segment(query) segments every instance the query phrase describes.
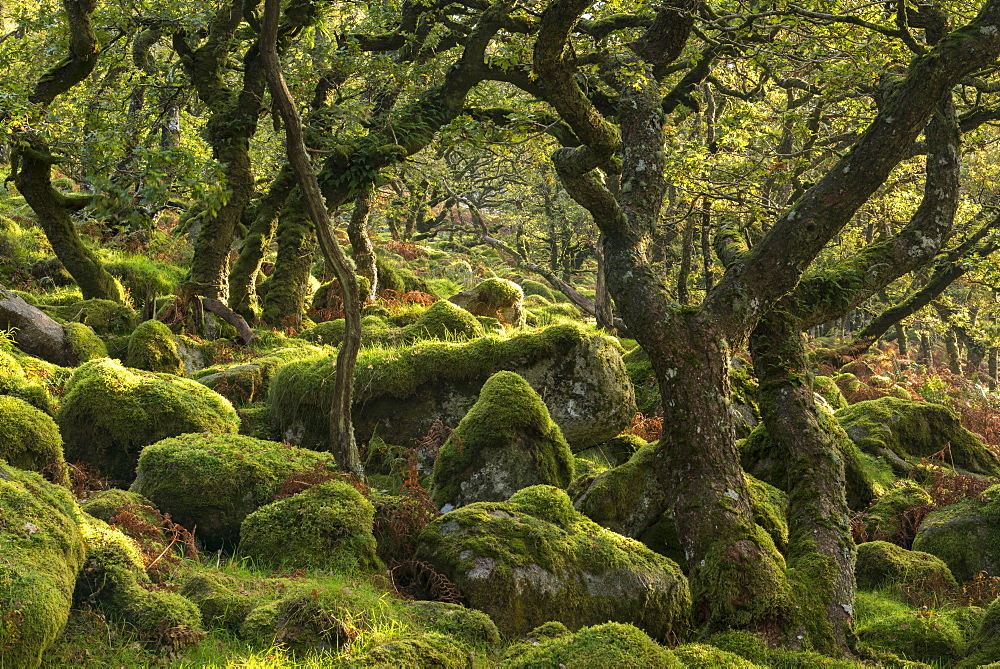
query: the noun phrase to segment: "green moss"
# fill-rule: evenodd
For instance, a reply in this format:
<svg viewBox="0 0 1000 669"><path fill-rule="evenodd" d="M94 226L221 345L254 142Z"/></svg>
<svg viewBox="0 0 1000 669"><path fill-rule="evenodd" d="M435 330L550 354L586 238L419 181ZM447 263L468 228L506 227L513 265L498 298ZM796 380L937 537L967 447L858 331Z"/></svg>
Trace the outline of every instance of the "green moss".
<svg viewBox="0 0 1000 669"><path fill-rule="evenodd" d="M550 302L557 301L556 293L547 285L540 282L528 279L521 280L521 287L525 297L534 295L543 297Z"/></svg>
<svg viewBox="0 0 1000 669"><path fill-rule="evenodd" d="M945 563L935 556L918 551L911 551L884 541L861 543L858 547L856 568L855 572L859 588L872 589L892 584L913 584L917 582L926 582L925 587L958 587L955 579Z"/></svg>
<svg viewBox="0 0 1000 669"><path fill-rule="evenodd" d="M917 461L944 451L946 461L970 472L992 476L1000 476L1000 460L983 443L981 439L962 427L957 416L948 408L934 403L905 400L892 397L886 397L875 400L859 402L837 412L836 416L848 435L863 452L888 458L902 475L906 475Z"/></svg>
<svg viewBox="0 0 1000 669"><path fill-rule="evenodd" d="M108 357L108 352L104 343L87 324L72 322L64 326L66 340L73 360L79 363L83 363L92 360Z"/></svg>
<svg viewBox="0 0 1000 669"><path fill-rule="evenodd" d="M431 633L398 637L367 652L352 661L353 666L404 667L440 667L460 669L470 666L471 658L469 651L456 642L449 636Z"/></svg>
<svg viewBox="0 0 1000 669"><path fill-rule="evenodd" d="M679 646L672 651L681 663L690 669L755 669L761 666L743 658L737 654L726 651L707 644L699 643L690 643Z"/></svg>
<svg viewBox="0 0 1000 669"><path fill-rule="evenodd" d="M79 528L83 517L68 490L43 480L39 475L18 470L0 461L0 645L3 649L2 662L10 667L34 667L39 665L42 652L52 644L66 623L70 610L76 576L85 558L85 543Z"/></svg>
<svg viewBox="0 0 1000 669"><path fill-rule="evenodd" d="M962 669L969 669L995 662L1000 658L1000 620L1000 597L988 606L978 628L970 636L970 642L967 649L968 655L958 666Z"/></svg>
<svg viewBox="0 0 1000 669"><path fill-rule="evenodd" d="M333 456L248 437L204 434L187 434L179 437L162 440L144 449L139 459L132 491L144 495L175 521L187 527L197 526L200 539L213 548L223 544L234 545L238 539L240 525L247 516L272 500L282 481L290 475L318 467L334 468Z"/></svg>
<svg viewBox="0 0 1000 669"><path fill-rule="evenodd" d="M66 455L70 462L85 461L97 466L105 476L117 480L132 481L138 456L142 447L167 437L188 432L234 433L238 431L238 416L230 403L224 398L197 382L174 376L126 369L115 361L105 359L88 362L75 372L70 380L56 419L64 438Z"/></svg>
<svg viewBox="0 0 1000 669"><path fill-rule="evenodd" d="M686 634L690 603L686 580L675 563L649 550L637 541L615 534L580 516L573 522L568 497L560 489L537 485L520 498L524 503L481 502L464 506L435 520L420 534L415 558L429 562L459 586L470 606L488 613L504 635L521 635L547 621L556 619L573 628L608 620L637 624L657 638ZM540 515L559 518L564 524L558 525L527 513L535 508Z"/></svg>
<svg viewBox="0 0 1000 669"><path fill-rule="evenodd" d="M50 415L53 413L52 401L47 389L28 379L22 366L15 357L0 347L0 395L16 397L23 400L32 406Z"/></svg>
<svg viewBox="0 0 1000 669"><path fill-rule="evenodd" d="M432 497L440 507L450 504L455 506L474 501L499 501L508 497L520 488L537 483L549 484L562 488L569 486L573 471L572 454L559 428L552 420L545 404L527 382L515 373L502 371L491 376L482 387L479 398L439 451L434 468Z"/></svg>
<svg viewBox="0 0 1000 669"><path fill-rule="evenodd" d="M609 667L685 667L670 650L658 644L640 629L628 624L609 622L580 629L576 634L543 640L539 644L515 658L511 658L504 666L523 667L554 667L562 665L569 667L603 669Z"/></svg>
<svg viewBox="0 0 1000 669"><path fill-rule="evenodd" d="M659 388L650 358L641 347L637 346L626 353L623 357L629 377L635 389L637 410L648 417L660 413L661 405L661 400Z"/></svg>
<svg viewBox="0 0 1000 669"><path fill-rule="evenodd" d="M97 607L107 616L125 623L136 630L146 641L158 641L165 630L179 627L196 630L201 629L201 616L196 606L189 600L174 592L153 589L134 544L118 531L102 525L102 521L96 521L97 525L87 532L87 557L77 585L76 597Z"/></svg>
<svg viewBox="0 0 1000 669"><path fill-rule="evenodd" d="M929 494L923 489L915 485L902 485L891 490L881 497L865 512L864 521L864 528L868 539L872 541L885 540L897 542L904 538L903 534L911 523L904 521L903 515L910 509L923 506L933 506L933 501Z"/></svg>
<svg viewBox="0 0 1000 669"><path fill-rule="evenodd" d="M787 554L789 534L786 516L788 504L788 498L786 494L778 489L748 474L744 475L745 480L750 498L755 523L764 529L771 537L779 551Z"/></svg>
<svg viewBox="0 0 1000 669"><path fill-rule="evenodd" d="M177 344L172 333L169 328L158 320L146 320L136 328L130 336L125 361L125 366L149 371L172 374L178 376L185 376L185 367L179 355Z"/></svg>
<svg viewBox="0 0 1000 669"><path fill-rule="evenodd" d="M532 516L566 528L583 519L581 513L574 508L571 500L561 489L545 485L536 485L520 490L510 497L509 501L517 506L519 510Z"/></svg>
<svg viewBox="0 0 1000 669"><path fill-rule="evenodd" d="M108 523L124 508L128 506L153 506L151 501L138 493L116 488L111 488L96 493L81 504L81 509L89 515Z"/></svg>
<svg viewBox="0 0 1000 669"><path fill-rule="evenodd" d="M378 253L376 260L376 266L378 277L378 291L391 290L401 293L413 291L418 291L426 293L430 292L427 282L408 268Z"/></svg>
<svg viewBox="0 0 1000 669"><path fill-rule="evenodd" d="M705 642L717 648L734 654L754 663L767 665L773 651L760 636L748 631L732 630L718 633L711 636Z"/></svg>
<svg viewBox="0 0 1000 669"><path fill-rule="evenodd" d="M596 446L577 453L578 457L605 462L612 466L617 466L626 462L639 450L649 444L643 439L633 434L623 434Z"/></svg>
<svg viewBox="0 0 1000 669"><path fill-rule="evenodd" d="M270 383L275 374L281 367L294 361L311 360L329 353L330 349L306 344L299 342L299 346L284 346L267 352L267 354L244 363L228 363L211 366L194 372L192 376L202 384L214 390L236 404L244 406L257 402L266 397Z"/></svg>
<svg viewBox="0 0 1000 669"><path fill-rule="evenodd" d="M894 615L871 622L857 629L858 638L863 642L913 660L931 663L951 664L962 658L965 654L967 644L960 626L948 615L932 611L918 610Z"/></svg>
<svg viewBox="0 0 1000 669"><path fill-rule="evenodd" d="M198 608L206 628L221 628L236 634L253 605L252 597L237 590L241 586L237 580L222 575L205 572L194 574L182 584L179 593L194 603Z"/></svg>
<svg viewBox="0 0 1000 669"><path fill-rule="evenodd" d="M983 493L987 501L982 502L972 498L968 498L947 506L935 509L923 520L913 541L912 549L929 553L942 559L948 566L957 580L963 582L970 580L983 571L993 574L1000 573L1000 486L993 486Z"/></svg>
<svg viewBox="0 0 1000 669"><path fill-rule="evenodd" d="M500 643L501 638L496 626L487 614L461 605L435 601L413 601L404 603L404 610L416 626L446 635L464 644L475 646L494 647Z"/></svg>
<svg viewBox="0 0 1000 669"><path fill-rule="evenodd" d="M127 290L133 301L138 305L144 304L147 296L155 297L165 295L173 295L184 271L174 264L158 262L142 256L132 256L125 259L105 264L105 268L112 276L116 277Z"/></svg>
<svg viewBox="0 0 1000 669"><path fill-rule="evenodd" d="M38 471L44 469L51 474L55 482L64 485L69 485L68 470L64 459L62 438L54 421L49 415L18 398L9 396L0 396L0 457L9 464L20 469Z"/></svg>
<svg viewBox="0 0 1000 669"><path fill-rule="evenodd" d="M848 407L849 405L846 399L840 389L831 377L817 375L813 377L813 388L815 392L825 399L833 411L837 411Z"/></svg>
<svg viewBox="0 0 1000 669"><path fill-rule="evenodd" d="M89 299L76 301L66 305L58 306L50 306L42 305L41 308L52 316L65 322L73 322L84 323L93 329L96 333L104 335L109 334L124 335L132 331L136 324L136 313L128 307L113 301L100 299Z"/></svg>
<svg viewBox="0 0 1000 669"><path fill-rule="evenodd" d="M483 335L483 329L476 317L467 311L446 300L439 300L422 313L415 323L403 329L403 338L409 340L433 338L444 339L469 339Z"/></svg>
<svg viewBox="0 0 1000 669"><path fill-rule="evenodd" d="M375 554L375 540L372 534L374 506L353 487L341 481L331 481L310 487L300 494L268 504L248 515L242 522L240 533L240 552L255 559L259 564L275 567L318 568L341 573L381 571L384 567Z"/></svg>

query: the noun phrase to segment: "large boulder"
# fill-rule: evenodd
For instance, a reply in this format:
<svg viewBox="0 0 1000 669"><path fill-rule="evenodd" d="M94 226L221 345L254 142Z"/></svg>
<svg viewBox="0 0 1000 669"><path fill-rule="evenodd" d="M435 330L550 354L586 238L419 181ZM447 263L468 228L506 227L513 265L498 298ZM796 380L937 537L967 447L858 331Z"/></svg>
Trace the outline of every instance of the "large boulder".
<svg viewBox="0 0 1000 669"><path fill-rule="evenodd" d="M415 558L428 562L459 586L469 606L488 613L504 635L522 635L546 621L557 620L574 629L610 621L634 624L658 640L686 633L691 603L687 581L676 564L639 543L602 528L577 512L565 492L550 486L533 486L517 493L507 502L483 502L471 504L436 518L419 536Z"/></svg>
<svg viewBox="0 0 1000 669"><path fill-rule="evenodd" d="M173 334L167 326L156 320L147 320L139 325L132 333L129 340L125 364L129 367L155 372L167 373L179 376L185 375L185 366L180 357L178 346Z"/></svg>
<svg viewBox="0 0 1000 669"><path fill-rule="evenodd" d="M86 546L79 525L81 514L72 496L65 488L49 483L36 474L18 470L0 461L0 665L12 667L37 667L40 663L42 654L53 642L68 620L77 574L84 561Z"/></svg>
<svg viewBox="0 0 1000 669"><path fill-rule="evenodd" d="M171 515L172 519L190 529L197 527L196 537L211 549L238 542L241 524L248 515L273 501L283 481L291 475L306 472L325 472L335 467L332 455L238 435L187 434L163 440L145 448L139 458L131 491L145 496L160 510Z"/></svg>
<svg viewBox="0 0 1000 669"><path fill-rule="evenodd" d="M455 427L476 401L484 382L498 370L514 371L530 384L545 402L551 416L574 451L607 441L628 426L635 413L634 393L621 358L618 342L577 325L564 324L512 337L487 336L465 343L425 342L398 348L379 348L362 351L356 367L354 425L359 441L366 441L376 432L385 442L415 448L436 421ZM304 447L321 449L328 441L328 413L334 378L332 355L283 366L270 384L268 403L283 439Z"/></svg>
<svg viewBox="0 0 1000 669"><path fill-rule="evenodd" d="M956 414L948 408L931 402L920 402L890 397L884 397L879 399L859 402L836 412L835 416L852 441L865 453L882 458L893 466L899 475L905 476L920 459L942 454L943 460L968 472L989 476L1000 476L1000 459L984 445L980 438L962 427Z"/></svg>
<svg viewBox="0 0 1000 669"><path fill-rule="evenodd" d="M343 481L329 481L308 488L299 494L270 503L249 514L242 522L240 536L240 552L256 560L258 565L304 569L319 568L340 573L366 572L370 573L385 569L376 555L376 544L373 534L374 506L354 488Z"/></svg>
<svg viewBox="0 0 1000 669"><path fill-rule="evenodd" d="M1000 486L993 486L984 493L985 502L970 497L950 505L933 510L921 523L912 544L913 550L926 552L941 558L960 582L968 581L984 571L992 575L1000 574Z"/></svg>
<svg viewBox="0 0 1000 669"><path fill-rule="evenodd" d="M24 368L12 354L0 347L0 395L18 397L34 407L50 415L54 413L51 397L47 389L34 379L29 379Z"/></svg>
<svg viewBox="0 0 1000 669"><path fill-rule="evenodd" d="M502 322L517 327L523 326L525 317L523 306L524 293L521 287L515 283L504 279L494 277L483 281L473 289L450 297L449 301L476 316L496 318Z"/></svg>
<svg viewBox="0 0 1000 669"><path fill-rule="evenodd" d="M486 501L504 501L519 490L537 484L547 484L566 489L574 472L572 454L558 426L553 422L545 405L529 384L515 373L503 371L492 375L483 386L478 399L439 451L434 467L432 496L436 504L445 511L473 502Z"/></svg>
<svg viewBox="0 0 1000 669"><path fill-rule="evenodd" d="M223 397L195 381L175 376L127 369L114 360L104 359L85 363L75 372L67 385L67 392L56 418L64 439L66 457L69 462L86 461L95 466L106 476L115 480L130 481L134 478L136 462L143 447L165 438L189 432L237 433L240 421L231 404Z"/></svg>
<svg viewBox="0 0 1000 669"><path fill-rule="evenodd" d="M932 498L924 489L916 485L904 485L894 488L881 497L865 511L863 518L864 541L889 541L904 546L911 542L915 529L913 522L914 516L907 516L911 509L934 506Z"/></svg>

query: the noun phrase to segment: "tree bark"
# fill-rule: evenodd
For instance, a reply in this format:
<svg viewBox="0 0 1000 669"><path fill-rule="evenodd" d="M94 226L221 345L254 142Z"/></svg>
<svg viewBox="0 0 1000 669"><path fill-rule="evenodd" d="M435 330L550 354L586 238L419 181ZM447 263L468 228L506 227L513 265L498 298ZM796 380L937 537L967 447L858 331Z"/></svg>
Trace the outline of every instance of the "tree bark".
<svg viewBox="0 0 1000 669"><path fill-rule="evenodd" d="M352 403L353 375L361 338L360 305L357 282L354 269L331 231L326 205L303 141L301 122L293 100L282 75L276 45L281 0L266 0L259 41L261 55L265 68L268 86L285 126L288 158L293 169L310 219L314 225L325 257L337 275L344 301L345 331L337 358L334 388L329 418L330 426L330 448L342 469L360 476L364 474L355 440L351 416Z"/></svg>
<svg viewBox="0 0 1000 669"><path fill-rule="evenodd" d="M363 303L374 300L378 292L378 277L376 265L376 257L373 245L368 232L368 221L371 210L373 195L373 190L369 189L360 194L356 201L347 230L359 274L370 281L368 293L361 297Z"/></svg>

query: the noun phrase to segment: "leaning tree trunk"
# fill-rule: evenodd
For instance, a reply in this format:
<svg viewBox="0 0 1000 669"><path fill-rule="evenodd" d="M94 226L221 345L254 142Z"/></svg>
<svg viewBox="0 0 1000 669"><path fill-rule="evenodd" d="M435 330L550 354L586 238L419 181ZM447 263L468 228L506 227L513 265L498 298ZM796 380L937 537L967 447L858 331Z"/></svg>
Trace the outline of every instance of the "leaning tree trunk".
<svg viewBox="0 0 1000 669"><path fill-rule="evenodd" d="M52 155L46 141L36 133L29 131L16 134L13 139L12 174L16 186L36 215L54 251L79 286L84 298L99 298L122 302L124 297L118 284L103 267L95 255L83 245L70 216L69 209L74 204L52 187L50 178L51 166L61 161ZM28 100L32 103L44 107L88 77L95 67L99 52L99 45L91 21L95 3L84 0L63 0L70 32L69 43L69 55L40 78Z"/></svg>

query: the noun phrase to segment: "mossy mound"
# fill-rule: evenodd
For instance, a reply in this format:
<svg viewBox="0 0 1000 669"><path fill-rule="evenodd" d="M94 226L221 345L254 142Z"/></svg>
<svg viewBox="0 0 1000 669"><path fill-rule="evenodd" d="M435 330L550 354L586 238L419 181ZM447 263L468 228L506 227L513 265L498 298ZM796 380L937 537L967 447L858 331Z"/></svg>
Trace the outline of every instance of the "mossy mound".
<svg viewBox="0 0 1000 669"><path fill-rule="evenodd" d="M814 392L825 400L829 406L831 410L835 412L841 409L847 408L849 404L838 386L831 377L819 375L813 376L813 388Z"/></svg>
<svg viewBox="0 0 1000 669"><path fill-rule="evenodd" d="M489 616L480 611L456 604L434 601L413 601L404 603L406 613L417 625L448 636L464 644L475 646L484 646L493 647L499 644L501 640L499 631Z"/></svg>
<svg viewBox="0 0 1000 669"><path fill-rule="evenodd" d="M892 489L876 501L865 513L863 522L868 541L890 541L898 544L908 538L903 536L913 523L904 520L904 514L911 508L934 505L932 499L924 489L914 485L904 485Z"/></svg>
<svg viewBox="0 0 1000 669"><path fill-rule="evenodd" d="M984 571L990 574L1000 574L1000 486L993 486L984 492L985 502L970 498L934 510L922 521L912 544L913 550L922 551L939 557L946 563L957 580L961 582L968 581Z"/></svg>
<svg viewBox="0 0 1000 669"><path fill-rule="evenodd" d="M125 359L125 366L133 368L181 376L185 375L185 366L179 355L178 347L173 334L167 326L155 319L143 322L131 334Z"/></svg>
<svg viewBox="0 0 1000 669"><path fill-rule="evenodd" d="M305 569L318 568L339 573L371 573L385 568L376 556L375 538L372 534L374 506L354 488L343 481L330 481L307 488L304 492L266 505L248 515L242 522L240 533L240 552L256 560L258 564L277 568L284 567Z"/></svg>
<svg viewBox="0 0 1000 669"><path fill-rule="evenodd" d="M404 340L410 340L434 338L439 339L471 339L484 334L483 328L475 316L468 311L446 300L439 300L433 304L411 325L404 328L403 335Z"/></svg>
<svg viewBox="0 0 1000 669"><path fill-rule="evenodd" d="M64 485L69 485L68 469L64 460L63 443L58 427L52 417L17 397L5 396L0 395L0 457L9 464L20 469L38 472L44 469L50 474L55 482Z"/></svg>
<svg viewBox="0 0 1000 669"><path fill-rule="evenodd" d="M108 357L108 351L105 344L87 324L75 322L64 325L65 340L68 351L68 357L70 361L76 364L84 363L89 361Z"/></svg>
<svg viewBox="0 0 1000 669"><path fill-rule="evenodd" d="M187 434L160 441L144 449L138 461L135 481L131 490L147 497L162 511L170 514L173 520L189 528L197 527L197 536L207 546L234 545L239 537L240 525L249 514L272 501L282 481L290 475L320 467L334 468L333 455L321 453L238 435Z"/></svg>
<svg viewBox="0 0 1000 669"><path fill-rule="evenodd" d="M911 585L918 582L924 583L926 587L958 587L955 579L948 567L941 559L924 552L908 550L894 544L883 541L876 541L859 544L857 551L857 561L855 571L858 588L873 589L894 584Z"/></svg>
<svg viewBox="0 0 1000 669"><path fill-rule="evenodd" d="M110 523L118 513L127 507L148 506L153 507L152 502L144 496L134 492L116 488L111 488L106 490L98 492L81 503L81 509L86 513L105 522Z"/></svg>
<svg viewBox="0 0 1000 669"><path fill-rule="evenodd" d="M754 663L738 655L704 643L688 643L673 649L674 656L686 667L690 669L756 669L763 666Z"/></svg>
<svg viewBox="0 0 1000 669"><path fill-rule="evenodd" d="M233 633L237 632L253 606L253 601L249 595L239 591L240 583L235 579L209 572L193 574L181 586L179 593L195 604L199 610L204 624L208 628L221 628Z"/></svg>
<svg viewBox="0 0 1000 669"><path fill-rule="evenodd" d="M430 289L426 280L416 274L408 267L377 252L376 261L376 267L378 278L377 290L381 294L385 291L389 290L401 293L416 291L430 294Z"/></svg>
<svg viewBox="0 0 1000 669"><path fill-rule="evenodd" d="M584 627L576 633L543 640L533 647L506 662L502 666L521 667L565 667L603 669L609 667L685 667L671 650L658 644L644 632L632 625L612 622Z"/></svg>
<svg viewBox="0 0 1000 669"><path fill-rule="evenodd" d="M136 463L142 447L168 437L191 432L236 433L239 427L239 419L231 404L223 397L197 382L174 376L126 369L115 361L104 359L86 363L73 374L56 418L65 442L66 457L70 462L84 461L96 466L104 475L114 480L131 481L134 476Z"/></svg>
<svg viewBox="0 0 1000 669"><path fill-rule="evenodd" d="M686 633L691 600L687 582L675 563L653 552L638 542L608 531L574 512L564 491L548 486L536 486L520 494L520 501L473 503L437 518L420 533L415 558L426 561L458 585L469 605L488 614L505 635L521 635L547 621L555 619L574 629L610 620L637 625L658 640Z"/></svg>
<svg viewBox="0 0 1000 669"><path fill-rule="evenodd" d="M496 318L509 325L516 327L524 326L525 313L523 307L524 294L520 286L508 280L495 277L482 282L473 289L451 297L448 300L476 316L483 316Z"/></svg>
<svg viewBox="0 0 1000 669"><path fill-rule="evenodd" d="M854 510L864 510L875 499L890 490L896 477L889 464L880 458L863 452L854 444L829 411L820 406L817 414L822 427L833 439L844 462L847 500L850 508ZM739 443L741 464L746 472L784 491L788 491L789 483L788 478L787 456L772 439L765 426L761 424L756 427L747 439Z"/></svg>
<svg viewBox="0 0 1000 669"><path fill-rule="evenodd" d="M836 412L836 418L851 439L863 452L883 458L892 465L901 476L905 476L919 460L943 452L947 461L969 472L990 476L1000 476L1000 459L984 445L980 438L962 427L956 414L946 407L930 402L920 402L888 397L860 402Z"/></svg>
<svg viewBox="0 0 1000 669"><path fill-rule="evenodd" d="M342 318L319 323L300 334L300 338L318 345L337 346L342 342L346 325L346 321ZM361 337L363 345L367 345L392 340L392 333L399 332L390 328L382 318L372 315L365 315L361 321Z"/></svg>
<svg viewBox="0 0 1000 669"><path fill-rule="evenodd" d="M857 629L858 638L862 642L912 660L949 666L965 656L967 642L961 627L948 612L943 613L923 610L916 610L896 614L861 625Z"/></svg>
<svg viewBox="0 0 1000 669"><path fill-rule="evenodd" d="M49 483L36 474L16 469L0 461L0 649L0 662L9 667L35 667L39 665L43 651L51 645L66 623L70 610L77 573L84 562L86 547L79 527L83 519L75 501L65 488Z"/></svg>
<svg viewBox="0 0 1000 669"><path fill-rule="evenodd" d="M437 419L454 427L474 403L485 381L498 370L514 370L538 390L545 389L544 401L572 448L582 449L605 441L620 433L634 417L634 395L626 374L617 342L579 325L566 324L511 337L484 336L465 343L429 341L401 347L362 349L356 368L354 422L358 440L364 443L375 431L387 442L415 448ZM308 448L323 448L328 439L329 404L333 387L332 354L285 365L275 376L269 388L268 404L283 438Z"/></svg>
<svg viewBox="0 0 1000 669"><path fill-rule="evenodd" d="M24 369L15 357L0 347L0 396L7 396L16 397L26 402L32 406L50 415L54 413L51 396L45 388L29 379L25 373Z"/></svg>
<svg viewBox="0 0 1000 669"><path fill-rule="evenodd" d="M128 307L113 301L101 299L89 299L76 301L68 304L55 306L40 305L40 308L54 318L60 319L64 322L76 322L86 324L97 333L103 335L109 334L122 335L128 334L135 328L137 317L135 312Z"/></svg>
<svg viewBox="0 0 1000 669"><path fill-rule="evenodd" d="M542 297L551 302L559 301L560 293L558 297L556 292L546 284L536 281L528 279L523 279L520 284L525 298L532 295Z"/></svg>
<svg viewBox="0 0 1000 669"><path fill-rule="evenodd" d="M201 616L197 607L188 599L177 593L153 588L134 543L117 530L102 525L102 521L95 521L87 533L87 554L85 563L79 575L75 593L76 600L94 605L110 618L126 623L148 641L157 641L168 629L179 628L201 630Z"/></svg>
<svg viewBox="0 0 1000 669"><path fill-rule="evenodd" d="M573 472L572 454L559 428L552 420L545 404L528 383L515 373L502 371L491 376L482 387L479 398L440 450L434 465L432 497L439 507L447 509L478 501L503 501L519 490L537 484L547 484L565 488L569 485Z"/></svg>
<svg viewBox="0 0 1000 669"><path fill-rule="evenodd" d="M123 287L127 289L132 300L137 307L144 305L147 299L165 295L173 295L182 276L182 271L177 265L169 263L162 263L140 256L130 258L106 264L105 268L110 274L118 279Z"/></svg>
<svg viewBox="0 0 1000 669"><path fill-rule="evenodd" d="M398 637L371 650L352 660L353 666L370 667L441 667L459 669L472 666L472 655L466 648L454 641L450 636L432 633L424 633Z"/></svg>

